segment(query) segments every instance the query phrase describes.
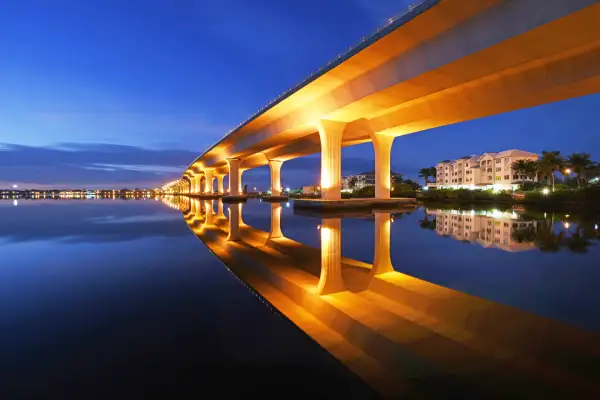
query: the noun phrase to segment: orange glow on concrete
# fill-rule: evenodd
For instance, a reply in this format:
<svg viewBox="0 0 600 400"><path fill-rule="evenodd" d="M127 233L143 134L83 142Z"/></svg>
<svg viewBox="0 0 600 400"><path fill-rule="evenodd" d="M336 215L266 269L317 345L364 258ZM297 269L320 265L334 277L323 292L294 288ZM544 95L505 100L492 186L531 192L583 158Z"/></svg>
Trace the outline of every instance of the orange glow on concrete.
<svg viewBox="0 0 600 400"><path fill-rule="evenodd" d="M269 160L269 164L271 175L271 194L274 196L279 196L281 193L281 177L280 173L283 162L276 160Z"/></svg>
<svg viewBox="0 0 600 400"><path fill-rule="evenodd" d="M317 124L321 145L321 180L320 185L322 189L322 199L329 200L337 200L341 199L341 188L342 184L341 179L341 149L342 137L347 124L324 120L320 120Z"/></svg>

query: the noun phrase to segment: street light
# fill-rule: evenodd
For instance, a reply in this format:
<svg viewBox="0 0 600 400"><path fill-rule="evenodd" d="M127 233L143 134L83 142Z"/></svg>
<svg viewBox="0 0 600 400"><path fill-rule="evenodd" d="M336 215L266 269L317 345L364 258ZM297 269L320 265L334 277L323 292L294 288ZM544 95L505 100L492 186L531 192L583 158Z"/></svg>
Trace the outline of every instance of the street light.
<svg viewBox="0 0 600 400"><path fill-rule="evenodd" d="M542 191L542 192L544 195L548 195L550 191L549 190L548 188L544 188Z"/></svg>
<svg viewBox="0 0 600 400"><path fill-rule="evenodd" d="M565 170L566 174L571 174L571 170L572 169L568 168Z"/></svg>

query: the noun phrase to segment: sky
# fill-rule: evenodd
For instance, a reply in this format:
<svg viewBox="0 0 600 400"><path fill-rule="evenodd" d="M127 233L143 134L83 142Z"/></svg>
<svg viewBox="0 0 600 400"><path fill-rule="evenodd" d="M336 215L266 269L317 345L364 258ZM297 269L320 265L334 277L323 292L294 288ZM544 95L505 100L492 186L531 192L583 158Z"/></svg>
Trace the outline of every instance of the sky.
<svg viewBox="0 0 600 400"><path fill-rule="evenodd" d="M124 187L157 187L180 176L188 164L238 123L385 23L389 17L405 10L412 1L402 0L93 0L0 0L0 187ZM395 139L392 154L392 170L415 178L419 169L440 161L470 154L517 148L530 151L559 150L565 154L584 151L600 160L600 133L596 121L600 103L600 95L594 95L430 130ZM318 181L319 156L309 156L285 163L282 172L283 186L309 185ZM368 143L343 150L343 174L373 170L373 146ZM267 166L244 173L244 183L267 190L269 184Z"/></svg>

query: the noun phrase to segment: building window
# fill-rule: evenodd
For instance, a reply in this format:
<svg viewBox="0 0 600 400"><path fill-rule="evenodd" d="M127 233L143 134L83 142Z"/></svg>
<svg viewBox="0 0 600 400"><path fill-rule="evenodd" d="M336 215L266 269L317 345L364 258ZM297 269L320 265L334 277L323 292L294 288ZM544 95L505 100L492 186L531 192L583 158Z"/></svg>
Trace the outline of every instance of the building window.
<svg viewBox="0 0 600 400"><path fill-rule="evenodd" d="M496 172L500 172L502 168L501 167L497 167L496 170Z"/></svg>
<svg viewBox="0 0 600 400"><path fill-rule="evenodd" d="M500 176L496 176L496 180L499 181L501 180L501 177Z"/></svg>
<svg viewBox="0 0 600 400"><path fill-rule="evenodd" d="M504 178L505 180L509 180L510 178L510 176L509 175L505 175Z"/></svg>

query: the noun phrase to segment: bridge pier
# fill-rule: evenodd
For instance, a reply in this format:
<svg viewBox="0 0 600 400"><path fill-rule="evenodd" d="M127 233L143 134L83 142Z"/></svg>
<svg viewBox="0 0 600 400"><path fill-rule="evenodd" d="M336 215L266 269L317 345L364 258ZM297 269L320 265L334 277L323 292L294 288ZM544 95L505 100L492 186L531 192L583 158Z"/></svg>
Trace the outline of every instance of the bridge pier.
<svg viewBox="0 0 600 400"><path fill-rule="evenodd" d="M375 159L375 199L390 199L391 183L391 150L395 137L376 133L371 133L370 135L373 143Z"/></svg>
<svg viewBox="0 0 600 400"><path fill-rule="evenodd" d="M217 175L217 193L219 194L223 194L224 192L224 188L223 183L225 175Z"/></svg>
<svg viewBox="0 0 600 400"><path fill-rule="evenodd" d="M227 161L229 169L229 196L241 196L242 192L241 187L241 178L242 172L240 168L241 160L236 158L228 158Z"/></svg>
<svg viewBox="0 0 600 400"><path fill-rule="evenodd" d="M341 152L342 136L347 124L328 120L319 120L317 127L319 134L321 146L321 180L320 184L322 192L321 196L323 200L341 200Z"/></svg>
<svg viewBox="0 0 600 400"><path fill-rule="evenodd" d="M281 180L280 173L283 162L278 160L269 160L269 164L271 175L271 196L281 196Z"/></svg>
<svg viewBox="0 0 600 400"><path fill-rule="evenodd" d="M212 194L213 190L213 184L214 180L213 171L212 169L206 169L205 172L205 177L206 181L203 194Z"/></svg>
<svg viewBox="0 0 600 400"><path fill-rule="evenodd" d="M193 193L195 194L200 193L201 185L201 178L202 178L201 174L198 174L194 176L194 186Z"/></svg>

